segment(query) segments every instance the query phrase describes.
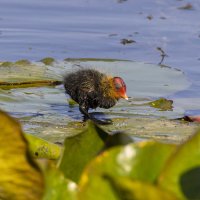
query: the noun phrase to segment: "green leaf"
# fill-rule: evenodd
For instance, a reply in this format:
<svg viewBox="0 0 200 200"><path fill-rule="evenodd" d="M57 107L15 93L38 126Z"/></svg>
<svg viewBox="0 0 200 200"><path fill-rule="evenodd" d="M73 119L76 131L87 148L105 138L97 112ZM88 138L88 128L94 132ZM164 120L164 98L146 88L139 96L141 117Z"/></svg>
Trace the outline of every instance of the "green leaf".
<svg viewBox="0 0 200 200"><path fill-rule="evenodd" d="M23 134L19 123L5 113L0 110L0 144L1 148L0 155L0 170L1 174L0 179L0 199L9 200L38 200L42 198L44 188L43 175L37 164L32 159L30 155L29 156L28 144Z"/></svg>
<svg viewBox="0 0 200 200"><path fill-rule="evenodd" d="M83 182L83 176L82 178L80 186L78 195L78 199L83 200L87 199L88 200L104 200L102 199L109 200L120 200L119 196L114 192L111 186L111 184L100 175L92 175L88 180L88 177L85 173L84 175L84 185Z"/></svg>
<svg viewBox="0 0 200 200"><path fill-rule="evenodd" d="M13 65L13 63L8 61L4 61L6 62L2 62L0 65L0 66L5 67L9 67Z"/></svg>
<svg viewBox="0 0 200 200"><path fill-rule="evenodd" d="M160 98L160 99L150 102L149 105L152 107L160 109L162 111L172 110L173 108L173 102L172 100L168 100L164 98Z"/></svg>
<svg viewBox="0 0 200 200"><path fill-rule="evenodd" d="M79 196L78 196L80 200L94 200L92 199L99 200L105 199L114 200L168 200L177 200L177 198L169 192L159 188L152 184L135 180L131 180L130 178L126 177L112 177L108 175L104 174L97 176L92 176L90 181L89 181L88 185L81 185L80 189Z"/></svg>
<svg viewBox="0 0 200 200"><path fill-rule="evenodd" d="M55 59L50 57L45 57L47 58L43 58L42 60L39 60L46 65L50 65L54 63L52 62L55 62Z"/></svg>
<svg viewBox="0 0 200 200"><path fill-rule="evenodd" d="M43 199L44 200L74 200L76 199L77 191L77 184L67 179L65 179L64 175L52 164L49 163L46 169L45 170L45 183L46 181L45 193Z"/></svg>
<svg viewBox="0 0 200 200"><path fill-rule="evenodd" d="M108 176L112 179L118 179L121 177L126 177L131 179L136 180L144 181L148 183L153 183L156 181L157 177L171 154L175 149L175 145L164 144L156 142L151 141L147 142L143 142L132 144L127 145L122 147L116 147L104 152L93 160L86 168L83 173L81 177L80 184L80 193L83 198L81 199L93 199L94 195L98 194L97 197L99 199L122 199L115 193L113 193L111 186L108 181L105 181L104 176ZM99 188L101 185L101 191Z"/></svg>
<svg viewBox="0 0 200 200"><path fill-rule="evenodd" d="M113 135L110 135L98 126L96 125L91 121L89 121L87 129L79 134L75 136L71 137L65 139L65 142L64 146L65 146L63 155L59 163L59 166L65 175L65 177L69 178L77 182L79 179L83 170L88 162L94 158L97 154L108 148L115 146L126 144L132 142L131 138L125 134L121 133L117 133Z"/></svg>
<svg viewBox="0 0 200 200"><path fill-rule="evenodd" d="M200 199L200 189L199 191L200 185L200 180L199 182L200 175L199 177L200 171L200 166L191 169L182 174L180 178L180 183L182 191L187 198L192 200L196 199Z"/></svg>
<svg viewBox="0 0 200 200"><path fill-rule="evenodd" d="M105 177L110 184L114 193L118 196L118 199L123 200L162 200L177 200L177 198L168 192L165 191L151 184L143 182L135 181L134 181L129 178L114 178L114 179L108 176L105 176Z"/></svg>
<svg viewBox="0 0 200 200"><path fill-rule="evenodd" d="M19 60L14 63L17 65L30 65L32 63L28 60L24 59L20 60Z"/></svg>
<svg viewBox="0 0 200 200"><path fill-rule="evenodd" d="M75 181L76 182L78 181L83 169L88 162L97 155L104 146L104 142L103 140L107 138L108 134L91 122L90 122L87 129L81 133L76 136L67 138L65 139L64 148L64 152L59 164L59 166L60 170L64 173L65 177L69 178Z"/></svg>
<svg viewBox="0 0 200 200"><path fill-rule="evenodd" d="M62 148L61 147L61 146L48 142L42 139L30 134L26 134L25 136L29 143L29 149L32 156L32 157L39 158L57 159L60 157Z"/></svg>
<svg viewBox="0 0 200 200"><path fill-rule="evenodd" d="M81 183L85 185L85 180L90 181L91 176L102 174L107 174L112 177L116 177L121 176L148 182L155 182L163 167L170 156L175 149L176 145L164 144L152 141L143 142L132 144L127 145L123 147L117 147L105 152L92 161L87 167L83 174L81 178Z"/></svg>
<svg viewBox="0 0 200 200"><path fill-rule="evenodd" d="M59 85L63 82L59 81L53 80L40 80L38 81L33 81L17 82L0 82L0 88L2 89L6 89L21 88L33 87L37 87L52 86Z"/></svg>
<svg viewBox="0 0 200 200"><path fill-rule="evenodd" d="M179 146L178 150L171 157L167 163L161 174L159 178L159 185L163 188L176 194L179 198L184 199L189 199L193 200L200 199L199 190L199 185L200 175L199 171L200 165L200 129L196 134L183 144ZM186 188L189 187L188 189Z"/></svg>

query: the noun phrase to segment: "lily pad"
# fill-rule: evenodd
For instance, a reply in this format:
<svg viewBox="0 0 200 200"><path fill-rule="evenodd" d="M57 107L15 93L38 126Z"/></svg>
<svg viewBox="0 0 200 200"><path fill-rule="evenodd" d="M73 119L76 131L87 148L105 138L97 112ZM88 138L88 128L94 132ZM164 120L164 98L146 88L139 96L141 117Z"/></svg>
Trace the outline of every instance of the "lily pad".
<svg viewBox="0 0 200 200"><path fill-rule="evenodd" d="M47 58L44 58L40 61L46 65L52 65L53 63L54 61L55 63L55 59L50 57L45 57Z"/></svg>
<svg viewBox="0 0 200 200"><path fill-rule="evenodd" d="M20 60L19 60L14 63L17 65L30 65L32 63L28 60L24 59Z"/></svg>
<svg viewBox="0 0 200 200"><path fill-rule="evenodd" d="M25 61L17 61L19 62L6 64L4 61L4 63L0 63L2 65L0 66L4 66L6 65L7 67L1 67L0 70L0 83L6 82L9 83L19 83L23 82L40 81L52 80L57 81L62 79L62 76L58 74L55 74L54 71L51 70L51 67L50 67L43 65L40 63L35 64L35 63L28 63L24 64Z"/></svg>
<svg viewBox="0 0 200 200"><path fill-rule="evenodd" d="M150 102L149 105L155 108L157 108L163 111L172 110L173 106L172 107L173 102L172 100L168 100L164 98L160 98L160 99Z"/></svg>
<svg viewBox="0 0 200 200"><path fill-rule="evenodd" d="M122 61L110 59L90 59L84 58L82 59L74 59L61 62L61 61L52 62L52 65L45 65L40 62L31 63L30 65L17 65L14 63L9 67L4 67L0 68L0 81L5 90L0 90L0 104L2 109L8 112L12 115L20 119L26 132L35 134L45 139L55 142L63 142L64 138L78 133L82 128L82 116L76 104L72 106L66 95L62 85L49 87L47 85L60 83L64 73L79 69L80 67L95 68L101 71L114 76L121 76L125 81L127 85L127 92L129 97L129 101L120 100L115 107L107 110L98 108L97 112L91 111L95 118L107 117L113 120L115 126L109 126L109 131L124 130L131 133L135 133L135 127L139 127L136 118L140 118L143 125L148 120L155 124L160 121L157 117L171 119L183 117L185 112L184 107L178 107L177 104L174 104L173 110L161 111L160 110L149 106L149 102L158 97L162 97L187 88L190 84L182 72L171 68L165 68L155 65L129 61ZM159 133L163 140L165 139L169 129L171 134L173 126L174 122L168 121L166 127L159 127L160 131ZM193 130L193 127L189 127L185 130ZM149 132L148 128L142 130L145 131ZM144 137L140 133L139 137ZM181 136L185 138L185 135L179 135ZM149 119L141 119L143 117ZM177 101L173 99L174 103ZM8 84L3 86L4 83ZM180 128L183 126L180 124ZM178 122L177 127L179 126Z"/></svg>

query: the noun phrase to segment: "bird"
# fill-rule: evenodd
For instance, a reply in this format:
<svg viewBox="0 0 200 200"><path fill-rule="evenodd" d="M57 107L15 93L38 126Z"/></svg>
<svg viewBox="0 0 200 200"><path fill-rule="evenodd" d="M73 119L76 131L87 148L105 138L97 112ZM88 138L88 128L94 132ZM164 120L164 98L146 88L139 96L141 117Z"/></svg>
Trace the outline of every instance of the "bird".
<svg viewBox="0 0 200 200"><path fill-rule="evenodd" d="M99 124L108 124L112 123L111 120L104 121L96 119L87 111L91 108L94 109L98 107L107 109L113 107L117 102L121 98L128 100L128 97L126 93L126 85L121 77L113 77L94 69L87 68L89 69L80 69L76 71L65 74L63 80L65 91L73 100L79 104L79 108L80 112L84 115L84 120L90 119Z"/></svg>

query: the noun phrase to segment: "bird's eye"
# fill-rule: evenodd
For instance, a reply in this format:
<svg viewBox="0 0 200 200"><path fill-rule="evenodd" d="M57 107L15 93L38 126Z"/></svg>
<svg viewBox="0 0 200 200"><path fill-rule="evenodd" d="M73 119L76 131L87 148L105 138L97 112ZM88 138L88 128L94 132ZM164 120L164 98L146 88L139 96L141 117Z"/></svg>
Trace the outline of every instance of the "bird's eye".
<svg viewBox="0 0 200 200"><path fill-rule="evenodd" d="M122 85L119 83L115 83L115 87L117 90L121 89Z"/></svg>

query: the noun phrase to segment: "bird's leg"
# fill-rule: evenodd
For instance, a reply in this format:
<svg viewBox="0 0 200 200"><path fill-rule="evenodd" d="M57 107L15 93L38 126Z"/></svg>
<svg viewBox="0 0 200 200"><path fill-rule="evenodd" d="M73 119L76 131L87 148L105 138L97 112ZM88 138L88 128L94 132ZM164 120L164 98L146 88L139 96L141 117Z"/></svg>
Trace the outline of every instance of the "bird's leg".
<svg viewBox="0 0 200 200"><path fill-rule="evenodd" d="M94 122L101 125L105 125L112 124L112 121L110 120L102 120L104 121L100 120L99 120L91 116L88 112L89 109L87 105L85 104L81 104L80 106L79 104L79 108L80 112L84 115L84 121L88 121L86 120L90 119Z"/></svg>
<svg viewBox="0 0 200 200"><path fill-rule="evenodd" d="M80 106L79 104L79 108L80 112L84 115L84 121L86 121L86 120L91 118L90 114L88 112L89 109L87 105L85 104L81 104Z"/></svg>

